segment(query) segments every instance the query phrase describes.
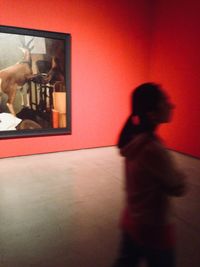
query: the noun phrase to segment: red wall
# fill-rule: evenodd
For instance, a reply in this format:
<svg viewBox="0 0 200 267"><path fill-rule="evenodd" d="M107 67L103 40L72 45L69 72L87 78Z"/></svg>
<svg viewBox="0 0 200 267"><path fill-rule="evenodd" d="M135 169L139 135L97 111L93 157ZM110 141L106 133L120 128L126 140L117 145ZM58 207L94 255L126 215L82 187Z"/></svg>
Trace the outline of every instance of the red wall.
<svg viewBox="0 0 200 267"><path fill-rule="evenodd" d="M200 43L200 19L199 15L200 5L199 1L173 0L160 0L154 1L142 0L138 1L126 0L115 1L89 0L80 1L76 0L44 1L22 0L0 0L0 24L53 31L68 32L72 34L72 135L63 136L40 137L0 140L0 157L23 155L111 145L115 144L118 132L129 111L128 101L130 92L136 85L149 79L163 84L177 107L171 124L162 126L160 131L170 148L195 156L200 157L200 140L199 136L200 126L200 110L199 106L200 100L200 55L199 51ZM152 4L156 2L156 6Z"/></svg>
<svg viewBox="0 0 200 267"><path fill-rule="evenodd" d="M174 117L172 124L161 127L161 133L167 141L168 146L181 152L195 156L200 157L200 140L199 136L200 130L200 47L200 14L199 16L200 5L200 1L170 0L159 0L156 10L156 22L154 25L154 34L151 55L151 79L157 81L164 85L176 106Z"/></svg>
<svg viewBox="0 0 200 267"><path fill-rule="evenodd" d="M115 144L119 129L129 111L128 101L130 91L138 84L148 79L148 64L150 35L149 22L149 18L151 6L146 5L146 0L135 1L127 0L111 0L107 1L97 0L86 0L82 1L76 0L39 1L31 0L0 0L0 24L14 26L71 33L72 35L72 135L66 136L59 136L27 138L0 140L0 157L4 157L76 149L111 145Z"/></svg>

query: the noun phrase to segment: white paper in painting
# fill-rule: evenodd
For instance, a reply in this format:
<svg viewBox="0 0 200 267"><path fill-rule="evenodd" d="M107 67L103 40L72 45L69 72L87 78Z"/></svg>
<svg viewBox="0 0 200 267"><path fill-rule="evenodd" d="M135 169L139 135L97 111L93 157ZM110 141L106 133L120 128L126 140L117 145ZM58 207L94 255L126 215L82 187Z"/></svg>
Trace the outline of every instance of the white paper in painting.
<svg viewBox="0 0 200 267"><path fill-rule="evenodd" d="M15 128L22 120L18 118L11 114L7 113L0 113L0 131L11 130L16 130L16 128Z"/></svg>

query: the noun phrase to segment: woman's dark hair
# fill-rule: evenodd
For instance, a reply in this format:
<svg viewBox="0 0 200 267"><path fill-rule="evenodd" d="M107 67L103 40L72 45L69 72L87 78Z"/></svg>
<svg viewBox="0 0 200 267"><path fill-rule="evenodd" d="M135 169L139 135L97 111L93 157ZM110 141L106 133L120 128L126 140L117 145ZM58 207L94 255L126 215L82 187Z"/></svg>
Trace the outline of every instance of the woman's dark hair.
<svg viewBox="0 0 200 267"><path fill-rule="evenodd" d="M120 134L118 142L118 147L121 148L125 145L130 142L133 136L143 132L151 131L153 130L153 126L149 120L148 121L147 113L151 111L156 111L157 108L160 101L163 97L163 92L158 84L152 83L144 83L137 87L136 87L131 96L131 110L132 110L131 114L128 118ZM132 116L138 116L140 121L139 125L134 125L132 121Z"/></svg>
<svg viewBox="0 0 200 267"><path fill-rule="evenodd" d="M146 116L147 112L154 111L156 110L160 101L163 97L163 92L158 84L152 83L145 83L135 88L135 89L132 94L131 98L132 102L131 105L132 111L132 115L134 116L136 115L140 117Z"/></svg>

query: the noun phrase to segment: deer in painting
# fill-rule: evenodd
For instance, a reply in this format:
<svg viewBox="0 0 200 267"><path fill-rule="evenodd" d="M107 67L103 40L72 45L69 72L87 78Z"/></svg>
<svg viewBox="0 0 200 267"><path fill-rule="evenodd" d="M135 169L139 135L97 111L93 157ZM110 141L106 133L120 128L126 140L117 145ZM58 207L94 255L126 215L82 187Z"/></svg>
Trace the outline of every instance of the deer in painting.
<svg viewBox="0 0 200 267"><path fill-rule="evenodd" d="M0 70L0 96L2 94L1 93L5 93L8 97L7 103L6 103L10 113L16 116L13 106L13 105L16 95L17 88L19 87L21 88L25 83L29 81L32 76L32 66L31 51L34 47L32 46L31 48L31 44L34 38L33 38L26 44L24 43L26 42L21 40L22 46L23 47L19 47L22 51L24 56L22 60L13 65L2 70Z"/></svg>

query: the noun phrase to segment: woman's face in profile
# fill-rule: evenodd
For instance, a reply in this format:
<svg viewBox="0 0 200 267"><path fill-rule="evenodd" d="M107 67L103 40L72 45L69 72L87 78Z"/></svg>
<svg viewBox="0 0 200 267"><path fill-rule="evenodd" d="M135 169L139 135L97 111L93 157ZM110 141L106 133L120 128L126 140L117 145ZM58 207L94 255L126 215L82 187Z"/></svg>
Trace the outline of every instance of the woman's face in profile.
<svg viewBox="0 0 200 267"><path fill-rule="evenodd" d="M172 117L172 111L175 107L176 106L172 103L171 102L168 96L164 93L163 92L163 97L158 105L158 114L157 112L158 119L158 123L166 123L171 121Z"/></svg>

